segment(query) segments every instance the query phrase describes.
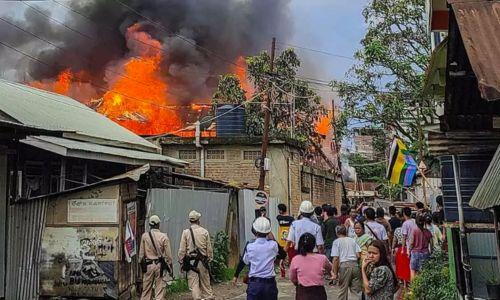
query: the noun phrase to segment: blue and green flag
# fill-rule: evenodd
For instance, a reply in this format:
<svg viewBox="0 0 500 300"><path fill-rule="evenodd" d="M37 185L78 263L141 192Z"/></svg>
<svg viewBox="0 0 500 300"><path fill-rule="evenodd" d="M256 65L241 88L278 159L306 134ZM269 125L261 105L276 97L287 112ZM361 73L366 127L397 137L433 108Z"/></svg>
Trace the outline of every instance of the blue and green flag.
<svg viewBox="0 0 500 300"><path fill-rule="evenodd" d="M392 143L390 152L387 172L386 177L391 183L398 184L402 185L406 187L412 185L413 180L418 168L416 163L410 152L404 144L399 138L394 138Z"/></svg>

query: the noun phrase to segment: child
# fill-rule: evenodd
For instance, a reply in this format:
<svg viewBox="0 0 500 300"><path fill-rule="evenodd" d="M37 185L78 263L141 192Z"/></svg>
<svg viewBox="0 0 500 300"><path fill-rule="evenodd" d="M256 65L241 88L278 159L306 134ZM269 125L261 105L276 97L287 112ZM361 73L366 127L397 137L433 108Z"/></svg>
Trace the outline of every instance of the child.
<svg viewBox="0 0 500 300"><path fill-rule="evenodd" d="M271 225L269 219L263 217L259 217L254 222L252 227L253 227L256 237L255 241L247 245L243 260L245 264L249 265L250 269L248 275L247 300L278 300L278 291L275 278L274 264L278 254L278 245L276 241L267 239L268 235L271 231Z"/></svg>

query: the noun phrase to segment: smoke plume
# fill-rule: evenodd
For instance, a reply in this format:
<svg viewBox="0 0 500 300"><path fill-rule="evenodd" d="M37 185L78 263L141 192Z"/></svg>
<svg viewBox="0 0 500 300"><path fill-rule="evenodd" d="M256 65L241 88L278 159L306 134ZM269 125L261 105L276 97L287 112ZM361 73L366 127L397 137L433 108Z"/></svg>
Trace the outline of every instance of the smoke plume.
<svg viewBox="0 0 500 300"><path fill-rule="evenodd" d="M235 67L227 62L235 62L239 56L253 55L268 48L273 35L284 41L290 35L291 23L288 7L289 0L113 0L76 0L70 1L57 0L50 2L32 2L28 4L18 3L17 16L9 17L8 21L56 45L55 47L17 29L0 20L0 40L37 58L45 64L37 62L0 45L0 62L3 66L3 72L19 81L34 80L41 82L55 78L61 71L69 69L76 75L90 82L98 95L100 86L110 86L114 73L120 72L121 62L135 53L134 47L149 47L135 43L131 44L126 38L127 29L134 24L139 24L140 30L161 42L162 53L161 72L169 87L169 92L174 95L178 103L187 103L193 100L209 98L217 82L216 74L228 73ZM156 23L151 22L123 6L120 1Z"/></svg>

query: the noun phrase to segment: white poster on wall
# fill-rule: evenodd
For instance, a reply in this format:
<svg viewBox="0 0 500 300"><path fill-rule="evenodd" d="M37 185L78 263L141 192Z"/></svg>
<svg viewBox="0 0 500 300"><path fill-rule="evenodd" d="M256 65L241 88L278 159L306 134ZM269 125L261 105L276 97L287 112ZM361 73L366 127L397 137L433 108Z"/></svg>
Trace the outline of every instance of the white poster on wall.
<svg viewBox="0 0 500 300"><path fill-rule="evenodd" d="M118 218L117 199L73 199L68 201L68 222L73 223L118 223Z"/></svg>

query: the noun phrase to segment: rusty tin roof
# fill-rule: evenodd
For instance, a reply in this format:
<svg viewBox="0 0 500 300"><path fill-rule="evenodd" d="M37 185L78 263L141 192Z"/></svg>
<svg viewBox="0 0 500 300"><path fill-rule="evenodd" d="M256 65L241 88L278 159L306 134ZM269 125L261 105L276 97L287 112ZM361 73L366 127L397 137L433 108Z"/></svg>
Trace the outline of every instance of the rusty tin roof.
<svg viewBox="0 0 500 300"><path fill-rule="evenodd" d="M500 100L500 29L500 1L496 0L448 0L454 11L469 59L473 70L477 78L480 91L483 98L490 101Z"/></svg>

